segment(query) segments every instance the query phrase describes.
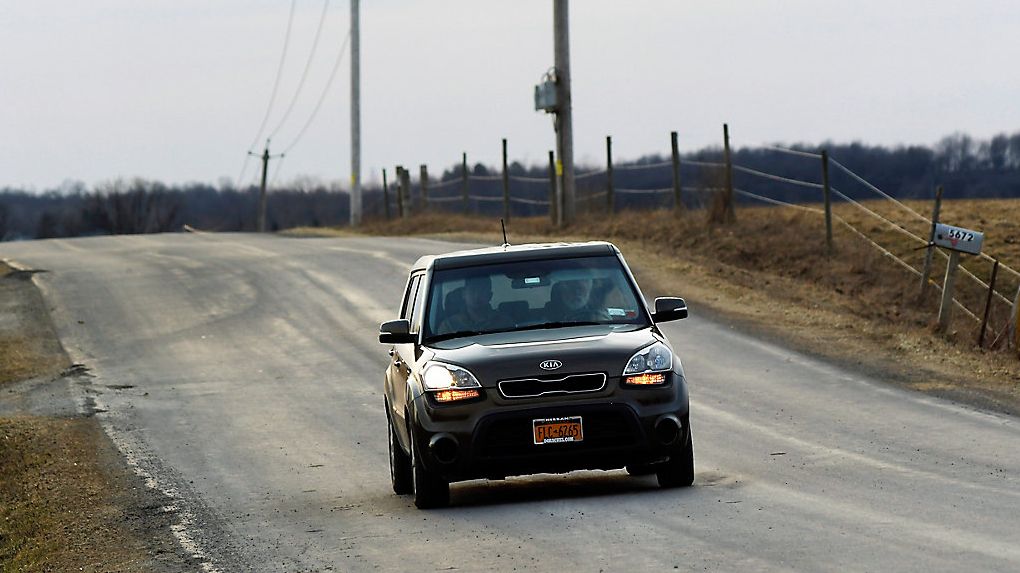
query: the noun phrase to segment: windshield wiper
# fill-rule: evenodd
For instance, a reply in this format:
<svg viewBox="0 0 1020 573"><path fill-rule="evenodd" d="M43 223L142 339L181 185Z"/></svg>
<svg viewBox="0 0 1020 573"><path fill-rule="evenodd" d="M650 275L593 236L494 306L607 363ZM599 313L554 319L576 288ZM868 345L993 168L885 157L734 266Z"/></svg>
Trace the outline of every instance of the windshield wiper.
<svg viewBox="0 0 1020 573"><path fill-rule="evenodd" d="M586 326L607 324L607 323L595 321L558 321L554 322L549 322L525 326L515 330L548 329L575 326Z"/></svg>
<svg viewBox="0 0 1020 573"><path fill-rule="evenodd" d="M483 335L508 332L515 330L514 328L506 328L502 329L488 330L483 331L475 330L467 330L451 332L432 336L427 339L425 343L430 343L439 342L455 338Z"/></svg>

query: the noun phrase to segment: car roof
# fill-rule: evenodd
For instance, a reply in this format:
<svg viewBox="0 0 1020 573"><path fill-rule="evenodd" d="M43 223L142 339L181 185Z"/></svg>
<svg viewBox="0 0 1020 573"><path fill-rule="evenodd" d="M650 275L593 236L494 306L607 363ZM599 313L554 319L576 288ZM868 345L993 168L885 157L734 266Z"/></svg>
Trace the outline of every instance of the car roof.
<svg viewBox="0 0 1020 573"><path fill-rule="evenodd" d="M542 260L619 254L617 247L611 243L602 241L575 243L540 243L500 246L458 251L437 255L429 255L419 258L413 266L413 270L419 270L431 267L438 269L468 267L523 260Z"/></svg>

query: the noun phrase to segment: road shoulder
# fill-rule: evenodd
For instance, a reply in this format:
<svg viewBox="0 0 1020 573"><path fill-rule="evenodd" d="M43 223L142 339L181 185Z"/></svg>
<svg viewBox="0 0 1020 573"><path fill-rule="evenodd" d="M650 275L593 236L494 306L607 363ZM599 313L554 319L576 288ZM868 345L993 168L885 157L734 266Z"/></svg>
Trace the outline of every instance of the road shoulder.
<svg viewBox="0 0 1020 573"><path fill-rule="evenodd" d="M92 414L81 414L76 404L76 385L88 385L82 368L71 365L58 339L43 299L32 280L33 271L0 264L0 419L0 562L4 571L82 571L169 572L194 570L196 566L178 545L170 530L173 517L161 494L147 487L132 471Z"/></svg>

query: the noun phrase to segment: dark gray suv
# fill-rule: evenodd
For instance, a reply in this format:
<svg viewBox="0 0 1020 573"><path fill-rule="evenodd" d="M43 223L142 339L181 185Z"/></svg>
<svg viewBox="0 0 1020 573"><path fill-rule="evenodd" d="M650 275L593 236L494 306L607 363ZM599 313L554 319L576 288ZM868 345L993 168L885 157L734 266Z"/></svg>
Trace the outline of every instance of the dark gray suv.
<svg viewBox="0 0 1020 573"><path fill-rule="evenodd" d="M506 246L422 257L413 265L401 305L400 318L381 324L379 341L391 345L384 386L392 486L396 494L412 494L419 509L449 504L449 483L463 480L590 469L626 469L633 474L655 473L662 487L691 486L694 480L694 460L687 388L681 362L656 324L687 317L687 307L682 298L657 298L650 312L619 250L608 242Z"/></svg>

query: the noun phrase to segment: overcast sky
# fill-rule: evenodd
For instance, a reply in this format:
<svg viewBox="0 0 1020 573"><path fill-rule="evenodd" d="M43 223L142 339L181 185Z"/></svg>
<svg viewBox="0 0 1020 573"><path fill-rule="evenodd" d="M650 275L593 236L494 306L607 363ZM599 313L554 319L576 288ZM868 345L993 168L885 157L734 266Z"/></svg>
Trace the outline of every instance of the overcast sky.
<svg viewBox="0 0 1020 573"><path fill-rule="evenodd" d="M602 162L605 134L614 136L614 159L623 160L669 149L669 131L678 130L684 151L721 142L721 123L729 122L734 145L833 139L877 144L930 143L957 130L982 138L998 133L1020 131L1020 3L1013 0L785 0L575 0L570 4L576 159L584 163ZM91 184L115 178L137 176L171 182L236 180L267 109L282 50L291 0L1 0L0 11L0 186L50 188L72 178ZM532 88L552 63L552 0L361 0L363 179L379 179L381 169L428 163L435 174L467 152L470 162L499 163L500 138L508 137L512 159L541 164L554 144L551 117L533 110ZM278 180L304 175L346 182L350 178L349 60L345 57L319 114L300 140L296 138L323 90L349 27L349 1L332 0L304 91L282 124L308 57L325 0L297 0L292 34L275 103L256 148L274 131L272 152L291 147ZM254 160L246 167L245 184L256 176Z"/></svg>

